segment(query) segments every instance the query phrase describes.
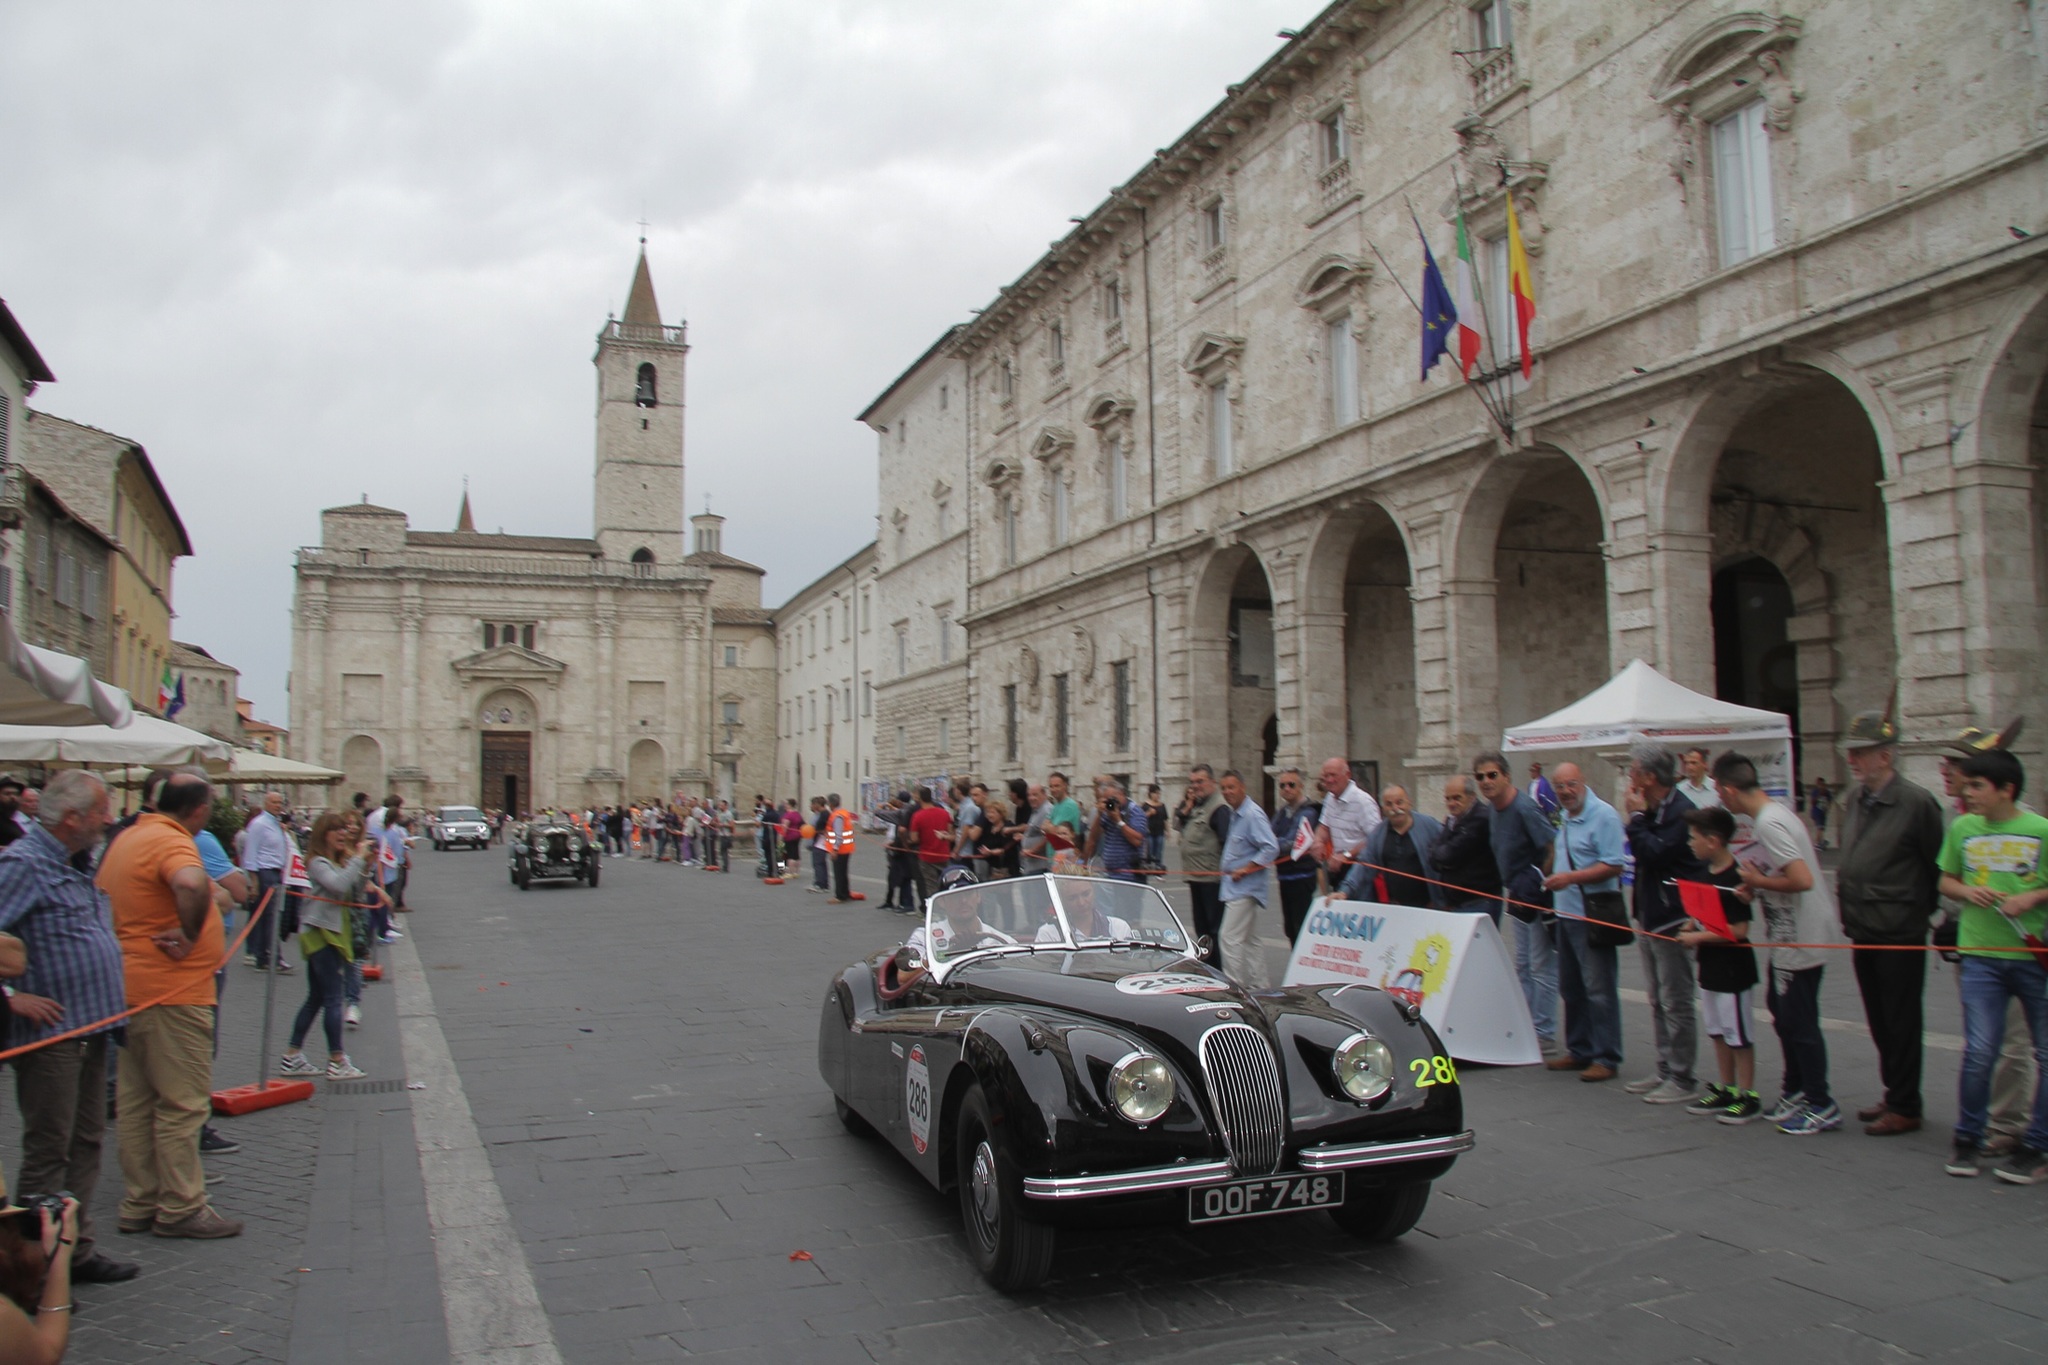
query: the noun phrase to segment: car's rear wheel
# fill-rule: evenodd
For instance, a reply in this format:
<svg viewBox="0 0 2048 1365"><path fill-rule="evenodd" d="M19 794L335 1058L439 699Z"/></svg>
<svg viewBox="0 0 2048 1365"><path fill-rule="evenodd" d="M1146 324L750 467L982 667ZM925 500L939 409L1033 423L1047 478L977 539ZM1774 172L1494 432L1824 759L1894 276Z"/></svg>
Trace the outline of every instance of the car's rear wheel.
<svg viewBox="0 0 2048 1365"><path fill-rule="evenodd" d="M977 1084L962 1099L955 1148L957 1182L968 1245L981 1274L992 1286L1003 1292L1018 1292L1039 1286L1050 1274L1055 1248L1055 1230L1027 1219L1021 1179L996 1138L985 1097Z"/></svg>
<svg viewBox="0 0 2048 1365"><path fill-rule="evenodd" d="M1338 1226L1355 1237L1368 1242L1387 1242L1398 1238L1414 1227L1425 1209L1431 1190L1430 1182L1416 1182L1383 1187L1353 1189L1341 1206L1329 1210Z"/></svg>
<svg viewBox="0 0 2048 1365"><path fill-rule="evenodd" d="M875 1129L861 1116L835 1094L834 1099L835 1112L843 1127L851 1134L861 1137L870 1137L875 1135Z"/></svg>
<svg viewBox="0 0 2048 1365"><path fill-rule="evenodd" d="M521 866L515 873L515 882L522 891L529 889L531 881L531 874L528 868Z"/></svg>
<svg viewBox="0 0 2048 1365"><path fill-rule="evenodd" d="M599 866L593 861L590 866L588 872L588 883L590 887L595 888L599 882Z"/></svg>

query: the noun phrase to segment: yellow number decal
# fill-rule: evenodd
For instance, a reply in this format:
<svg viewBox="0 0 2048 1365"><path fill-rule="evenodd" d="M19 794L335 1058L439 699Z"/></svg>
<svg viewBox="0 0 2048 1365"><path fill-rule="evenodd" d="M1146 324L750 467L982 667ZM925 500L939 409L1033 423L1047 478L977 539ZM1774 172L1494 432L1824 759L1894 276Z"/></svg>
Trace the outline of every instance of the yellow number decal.
<svg viewBox="0 0 2048 1365"><path fill-rule="evenodd" d="M1447 1056L1414 1059L1410 1064L1411 1071L1415 1073L1415 1084L1417 1088L1426 1088L1437 1085L1456 1084L1457 1078L1454 1066Z"/></svg>

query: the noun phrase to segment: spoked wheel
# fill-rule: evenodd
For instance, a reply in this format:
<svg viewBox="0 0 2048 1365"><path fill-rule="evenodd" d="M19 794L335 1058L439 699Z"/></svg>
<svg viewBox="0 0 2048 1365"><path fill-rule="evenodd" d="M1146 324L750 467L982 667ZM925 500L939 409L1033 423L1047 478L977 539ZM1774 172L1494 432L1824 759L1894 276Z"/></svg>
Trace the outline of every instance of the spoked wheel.
<svg viewBox="0 0 2048 1365"><path fill-rule="evenodd" d="M1350 1193L1342 1205L1329 1211L1339 1228L1367 1242L1387 1242L1397 1239L1414 1227L1425 1209L1432 1188L1429 1182L1418 1182L1378 1188L1359 1188Z"/></svg>
<svg viewBox="0 0 2048 1365"><path fill-rule="evenodd" d="M835 1094L834 1099L835 1112L843 1127L851 1134L861 1137L874 1137L875 1131L868 1122Z"/></svg>
<svg viewBox="0 0 2048 1365"><path fill-rule="evenodd" d="M955 1149L958 1187L968 1244L980 1272L989 1283L1002 1292L1018 1292L1039 1286L1050 1274L1055 1248L1055 1230L1027 1219L1020 1178L994 1138L987 1103L978 1085L963 1097Z"/></svg>

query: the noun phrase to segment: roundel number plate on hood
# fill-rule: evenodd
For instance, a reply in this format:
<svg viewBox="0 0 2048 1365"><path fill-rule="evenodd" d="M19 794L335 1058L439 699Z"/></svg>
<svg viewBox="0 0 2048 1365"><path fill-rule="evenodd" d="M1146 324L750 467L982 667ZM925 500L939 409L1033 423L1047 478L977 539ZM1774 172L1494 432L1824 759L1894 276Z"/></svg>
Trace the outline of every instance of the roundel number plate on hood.
<svg viewBox="0 0 2048 1365"><path fill-rule="evenodd" d="M924 1154L928 1147L932 1102L930 1079L924 1052L921 1046L913 1046L909 1052L905 1080L905 1099L908 1127L914 1149L919 1154Z"/></svg>
<svg viewBox="0 0 2048 1365"><path fill-rule="evenodd" d="M1226 984L1208 976L1186 973L1137 973L1116 980L1116 989L1124 993L1143 996L1200 993L1227 990Z"/></svg>

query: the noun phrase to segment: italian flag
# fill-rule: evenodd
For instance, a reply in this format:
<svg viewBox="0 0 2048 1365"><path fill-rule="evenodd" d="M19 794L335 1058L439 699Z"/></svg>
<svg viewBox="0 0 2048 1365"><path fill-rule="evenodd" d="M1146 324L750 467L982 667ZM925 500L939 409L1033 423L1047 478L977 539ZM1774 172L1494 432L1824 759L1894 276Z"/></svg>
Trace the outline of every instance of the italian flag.
<svg viewBox="0 0 2048 1365"><path fill-rule="evenodd" d="M1532 359L1529 341L1529 328L1536 314L1536 309L1528 262L1513 201L1513 193L1505 195L1508 245L1510 290L1515 311L1515 324L1521 372L1525 380L1531 376Z"/></svg>
<svg viewBox="0 0 2048 1365"><path fill-rule="evenodd" d="M171 667L166 663L161 677L156 708L159 712L166 710L172 702L174 693L174 681Z"/></svg>
<svg viewBox="0 0 2048 1365"><path fill-rule="evenodd" d="M1484 349L1484 336L1481 329L1482 315L1476 300L1474 286L1476 275L1470 243L1463 214L1459 212L1456 222L1456 248L1453 277L1454 302L1457 316L1455 347L1463 376L1468 380Z"/></svg>

